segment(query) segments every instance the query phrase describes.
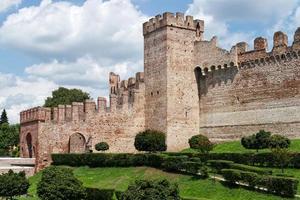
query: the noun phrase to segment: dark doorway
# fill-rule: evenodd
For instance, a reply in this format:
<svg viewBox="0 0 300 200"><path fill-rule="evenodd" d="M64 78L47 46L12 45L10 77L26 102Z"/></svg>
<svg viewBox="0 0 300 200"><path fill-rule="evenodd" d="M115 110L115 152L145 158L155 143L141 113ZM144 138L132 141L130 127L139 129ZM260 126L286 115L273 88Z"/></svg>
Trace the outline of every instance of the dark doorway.
<svg viewBox="0 0 300 200"><path fill-rule="evenodd" d="M27 147L28 151L28 155L30 159L31 158L33 157L33 153L32 148L33 150L32 143L32 137L30 133L28 133L26 137Z"/></svg>

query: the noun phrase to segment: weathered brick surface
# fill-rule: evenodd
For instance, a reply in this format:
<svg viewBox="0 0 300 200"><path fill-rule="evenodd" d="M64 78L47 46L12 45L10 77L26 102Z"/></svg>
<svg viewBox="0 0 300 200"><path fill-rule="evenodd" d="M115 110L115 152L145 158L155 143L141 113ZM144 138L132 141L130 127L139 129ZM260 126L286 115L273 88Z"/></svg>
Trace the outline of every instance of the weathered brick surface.
<svg viewBox="0 0 300 200"><path fill-rule="evenodd" d="M61 105L51 110L47 108L34 108L21 113L21 155L29 158L28 147L28 134L31 135L32 156L36 157L37 169L41 169L51 162L50 153L83 152L94 149L95 144L102 141L108 142L110 146L110 152L135 152L134 145L134 138L137 133L146 129L154 129L166 132L168 151L177 151L188 147L188 139L193 135L200 133L205 134L216 142L240 139L242 136L252 134L262 129L292 137L300 137L300 68L299 64L300 52L300 29L295 32L293 45L288 47L287 36L281 32L274 33L272 52L267 51L268 42L260 36L254 40L254 50L248 50L248 43L240 42L228 51L218 47L216 36L209 41L203 41L204 22L200 20L195 20L190 16L185 17L180 13L165 13L163 16L159 15L143 24L144 40L144 73L137 73L135 77L120 81L119 74L109 73L110 93L108 107L106 98L99 97L96 104L93 100L88 100L84 103L75 103L65 106Z"/></svg>

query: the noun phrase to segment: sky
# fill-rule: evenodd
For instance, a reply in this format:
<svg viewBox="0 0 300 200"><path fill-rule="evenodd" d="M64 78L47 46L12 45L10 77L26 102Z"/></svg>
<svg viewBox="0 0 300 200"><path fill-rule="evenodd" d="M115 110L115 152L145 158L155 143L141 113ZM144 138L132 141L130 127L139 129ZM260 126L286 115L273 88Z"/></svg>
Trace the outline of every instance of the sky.
<svg viewBox="0 0 300 200"><path fill-rule="evenodd" d="M98 96L108 96L108 75L110 71L117 73L124 79L134 76L136 72L143 71L143 46L142 23L154 16L166 12L181 12L205 21L205 39L209 40L216 35L219 47L229 49L238 42L247 41L252 48L255 37L267 37L270 51L273 44L272 40L274 32L281 30L288 34L290 45L293 41L293 36L295 31L300 24L300 0L149 0L0 0L0 111L6 109L11 123L17 123L19 119L19 112L32 107L42 105L46 97L51 95L51 92L61 86L69 88L79 88L90 93L95 100Z"/></svg>

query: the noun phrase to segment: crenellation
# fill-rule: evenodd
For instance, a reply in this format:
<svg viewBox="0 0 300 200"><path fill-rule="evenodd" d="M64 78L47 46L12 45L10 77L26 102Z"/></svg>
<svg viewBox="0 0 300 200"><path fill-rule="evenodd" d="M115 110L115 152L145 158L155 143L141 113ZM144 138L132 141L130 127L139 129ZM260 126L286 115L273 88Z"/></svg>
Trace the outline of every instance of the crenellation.
<svg viewBox="0 0 300 200"><path fill-rule="evenodd" d="M52 107L52 118L53 122L57 123L59 120L59 114L58 110L59 112L58 107L54 107L53 109Z"/></svg>
<svg viewBox="0 0 300 200"><path fill-rule="evenodd" d="M60 123L64 123L65 121L65 114L66 116L65 109L65 105L58 105L58 109L57 107L58 111L58 115L57 120L58 118L57 122Z"/></svg>
<svg viewBox="0 0 300 200"><path fill-rule="evenodd" d="M134 88L136 83L136 79L134 77L130 77L128 80L128 88Z"/></svg>
<svg viewBox="0 0 300 200"><path fill-rule="evenodd" d="M67 122L71 122L72 120L72 105L65 105L65 121Z"/></svg>
<svg viewBox="0 0 300 200"><path fill-rule="evenodd" d="M175 13L165 12L162 17L159 15L154 18L151 18L147 23L146 21L143 25L143 31L144 35L148 34L155 31L155 30L160 29L167 26L180 28L192 30L199 30L199 36L201 36L201 38L204 31L204 21L202 20L194 20L192 16L186 16L185 18L183 13L176 13L176 15L173 14Z"/></svg>
<svg viewBox="0 0 300 200"><path fill-rule="evenodd" d="M107 109L107 99L104 97L98 97L97 103L98 105L98 112L101 113L105 113Z"/></svg>
<svg viewBox="0 0 300 200"><path fill-rule="evenodd" d="M240 42L236 44L237 52L237 54L241 54L247 52L249 48L249 45L245 42Z"/></svg>
<svg viewBox="0 0 300 200"><path fill-rule="evenodd" d="M117 100L118 98L116 94L111 94L110 97L110 112L116 112L118 103L117 104Z"/></svg>
<svg viewBox="0 0 300 200"><path fill-rule="evenodd" d="M95 101L91 99L87 99L86 101L85 99L84 106L84 111L86 115L90 115L96 112L96 106Z"/></svg>
<svg viewBox="0 0 300 200"><path fill-rule="evenodd" d="M280 31L279 31L275 33L273 39L273 47L272 52L275 54L286 52L288 47L288 36L284 33Z"/></svg>
<svg viewBox="0 0 300 200"><path fill-rule="evenodd" d="M268 48L268 44L267 39L262 37L259 37L255 39L254 42L254 50L265 50L265 52Z"/></svg>

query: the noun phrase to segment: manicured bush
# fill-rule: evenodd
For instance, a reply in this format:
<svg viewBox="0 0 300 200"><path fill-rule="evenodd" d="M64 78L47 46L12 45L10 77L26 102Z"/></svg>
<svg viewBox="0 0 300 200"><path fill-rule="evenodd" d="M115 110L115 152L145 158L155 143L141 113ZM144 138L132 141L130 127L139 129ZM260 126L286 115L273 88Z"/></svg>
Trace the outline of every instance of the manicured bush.
<svg viewBox="0 0 300 200"><path fill-rule="evenodd" d="M27 191L29 187L29 183L28 180L27 180L24 172L16 173L15 173L11 170L9 170L9 172L5 174L0 175L0 197L8 198L9 199L13 199L13 197L14 197L27 194Z"/></svg>
<svg viewBox="0 0 300 200"><path fill-rule="evenodd" d="M99 142L101 143L98 143L95 145L95 149L98 151L104 151L109 150L109 145L105 142Z"/></svg>
<svg viewBox="0 0 300 200"><path fill-rule="evenodd" d="M277 147L273 149L272 148L272 153L274 157L276 162L281 168L282 173L284 173L284 169L290 162L292 158L291 157L287 149L285 148L281 148Z"/></svg>
<svg viewBox="0 0 300 200"><path fill-rule="evenodd" d="M243 164L239 164L234 163L230 164L230 169L236 169L249 172L252 172L263 175L271 175L272 173L272 171L270 170L268 170L252 166L245 165Z"/></svg>
<svg viewBox="0 0 300 200"><path fill-rule="evenodd" d="M297 189L299 181L297 179L284 177L269 176L261 175L251 172L247 172L239 170L233 169L223 169L221 172L226 181L227 181L231 184L235 184L238 182L247 184L251 189L255 188L266 189L268 193L271 193L285 197L294 197L297 192Z"/></svg>
<svg viewBox="0 0 300 200"><path fill-rule="evenodd" d="M280 167L276 161L276 157L271 153L212 153L208 154L194 153L173 153L151 154L112 154L95 153L91 154L52 154L53 165L64 165L78 167L78 166L101 167L121 167L140 166L144 166L155 167L160 168L162 163L163 157L185 156L191 159L194 158L200 159L201 162L206 162L209 160L223 160L232 161L236 163L255 166L270 167ZM290 162L285 167L300 168L300 153L289 153L291 158Z"/></svg>
<svg viewBox="0 0 300 200"><path fill-rule="evenodd" d="M231 184L231 185L236 184L236 182L241 180L241 175L239 170L226 169L222 169L221 172L222 175L227 182Z"/></svg>
<svg viewBox="0 0 300 200"><path fill-rule="evenodd" d="M188 161L189 162L185 162L182 164L183 168L184 171L195 176L198 176L202 178L208 178L209 174L208 173L208 169L204 164L200 162Z"/></svg>
<svg viewBox="0 0 300 200"><path fill-rule="evenodd" d="M272 148L289 148L291 143L290 139L288 139L288 138L281 135L272 135L269 140L269 147Z"/></svg>
<svg viewBox="0 0 300 200"><path fill-rule="evenodd" d="M226 169L235 169L240 170L257 173L258 174L264 174L268 175L272 174L272 171L270 170L262 169L257 167L245 165L243 164L238 164L231 161L221 160L211 160L207 162L212 168L216 170L217 173L221 172L221 170Z"/></svg>
<svg viewBox="0 0 300 200"><path fill-rule="evenodd" d="M212 150L214 145L213 144L208 138L209 137L207 137L203 135L196 135L192 137L189 140L189 142L190 148L194 149L203 153L207 153Z"/></svg>
<svg viewBox="0 0 300 200"><path fill-rule="evenodd" d="M189 159L187 156L171 156L173 157L168 157L164 158L162 165L162 168L167 171L174 172L180 172L184 170L184 165L182 164L190 160Z"/></svg>
<svg viewBox="0 0 300 200"><path fill-rule="evenodd" d="M114 190L112 189L104 189L90 188L86 188L86 193L87 195L86 200L112 200L114 195Z"/></svg>
<svg viewBox="0 0 300 200"><path fill-rule="evenodd" d="M163 161L163 156L159 154L112 154L96 153L91 154L52 154L53 165L64 165L76 167L82 166L97 167L125 167L146 166L160 168Z"/></svg>
<svg viewBox="0 0 300 200"><path fill-rule="evenodd" d="M127 191L121 194L120 200L143 200L147 199L160 200L180 200L178 185L174 184L172 184L167 180L158 180L154 181L142 180L138 180L134 183L130 185L129 184Z"/></svg>
<svg viewBox="0 0 300 200"><path fill-rule="evenodd" d="M45 200L81 200L86 198L86 192L84 187L83 187L81 182L75 178L71 169L53 166L51 166L43 170L42 177L37 187L37 193L40 199Z"/></svg>
<svg viewBox="0 0 300 200"><path fill-rule="evenodd" d="M271 133L269 132L263 131L265 130L260 130L259 132L253 135L247 137L243 137L241 140L241 143L244 148L249 149L256 149L258 151L259 149L263 149L268 148L269 144L270 136L271 138Z"/></svg>
<svg viewBox="0 0 300 200"><path fill-rule="evenodd" d="M209 160L208 163L209 166L216 170L217 173L221 172L222 169L230 169L230 165L234 163L232 161L222 160Z"/></svg>
<svg viewBox="0 0 300 200"><path fill-rule="evenodd" d="M134 144L135 148L139 151L144 151L153 152L166 151L167 149L166 141L166 137L164 133L158 131L150 130L146 130L146 131L138 133L135 138L135 142Z"/></svg>

